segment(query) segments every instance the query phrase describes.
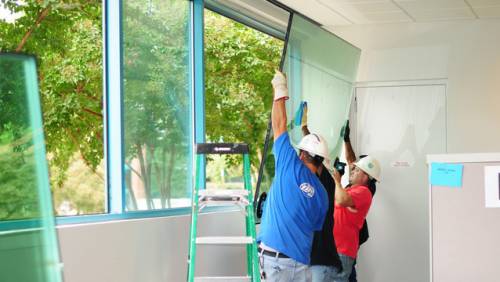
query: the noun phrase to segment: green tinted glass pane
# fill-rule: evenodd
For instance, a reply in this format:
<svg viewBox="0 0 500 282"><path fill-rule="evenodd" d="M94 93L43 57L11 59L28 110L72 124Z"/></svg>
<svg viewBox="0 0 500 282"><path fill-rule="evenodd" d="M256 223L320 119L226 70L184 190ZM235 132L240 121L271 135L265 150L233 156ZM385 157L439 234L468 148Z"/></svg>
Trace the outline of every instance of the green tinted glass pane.
<svg viewBox="0 0 500 282"><path fill-rule="evenodd" d="M301 102L306 101L308 105L308 125L311 132L320 134L327 139L330 152L330 158L334 159L339 153L341 147L340 132L347 118L360 55L360 50L334 35L313 24L299 15L294 14L291 28L283 72L287 73L290 99L286 104L292 143L297 144L302 137L301 129L292 122Z"/></svg>
<svg viewBox="0 0 500 282"><path fill-rule="evenodd" d="M145 210L189 206L192 174L192 129L191 114L192 102L190 90L189 47L189 1L183 0L133 0L122 2L123 58L123 66L124 146L124 173L126 192L126 210Z"/></svg>
<svg viewBox="0 0 500 282"><path fill-rule="evenodd" d="M45 281L61 281L50 189L49 184L43 132L38 91L36 66L34 58L27 56L7 54L0 54L0 219L5 226L12 226L11 230L0 232L0 280L7 282L28 281L32 282ZM26 230L15 230L16 222L21 219L29 220L34 228Z"/></svg>

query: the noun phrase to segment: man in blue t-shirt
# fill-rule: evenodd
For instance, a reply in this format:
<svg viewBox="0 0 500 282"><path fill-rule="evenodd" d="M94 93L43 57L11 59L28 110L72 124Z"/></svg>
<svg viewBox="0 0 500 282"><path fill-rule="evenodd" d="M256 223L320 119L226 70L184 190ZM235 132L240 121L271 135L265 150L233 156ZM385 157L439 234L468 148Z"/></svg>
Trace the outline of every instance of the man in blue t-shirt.
<svg viewBox="0 0 500 282"><path fill-rule="evenodd" d="M275 176L266 201L266 207L262 218L258 240L262 276L268 281L311 281L311 273L309 268L312 243L314 231L321 230L328 207L328 197L326 191L316 175L318 168L322 163L328 152L326 142L320 135L310 134L304 137L299 144L299 156L290 143L286 125L287 121L285 105L285 100L289 97L285 77L281 72L277 72L272 81L274 93L274 99L272 111L272 122L274 138L273 152L275 156Z"/></svg>

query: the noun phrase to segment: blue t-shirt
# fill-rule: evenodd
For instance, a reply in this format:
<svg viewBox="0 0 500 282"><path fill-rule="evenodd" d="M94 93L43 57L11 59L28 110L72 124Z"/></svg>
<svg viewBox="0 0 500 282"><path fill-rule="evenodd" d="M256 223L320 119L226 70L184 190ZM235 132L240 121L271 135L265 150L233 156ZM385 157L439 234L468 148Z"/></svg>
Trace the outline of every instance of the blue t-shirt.
<svg viewBox="0 0 500 282"><path fill-rule="evenodd" d="M311 172L298 157L296 152L291 145L288 134L284 132L274 143L273 152L275 156L275 175L266 203L261 223L259 236L257 240L303 264L309 264L314 231L321 230L328 207L328 197L326 191L316 175Z"/></svg>

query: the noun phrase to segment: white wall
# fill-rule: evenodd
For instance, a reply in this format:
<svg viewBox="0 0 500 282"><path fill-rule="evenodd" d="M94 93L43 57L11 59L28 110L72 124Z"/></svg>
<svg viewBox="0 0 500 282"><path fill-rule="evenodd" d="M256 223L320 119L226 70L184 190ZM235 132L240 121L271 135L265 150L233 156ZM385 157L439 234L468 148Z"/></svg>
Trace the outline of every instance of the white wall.
<svg viewBox="0 0 500 282"><path fill-rule="evenodd" d="M398 85L426 84L423 80L433 82L438 81L446 83L446 150L453 153L490 152L500 151L500 35L500 20L465 21L424 23L413 23L344 27L335 29L336 34L362 49L362 53L357 80L360 85L381 85L385 84ZM404 268L408 277L407 281L425 281L425 277L429 277L428 262L415 258L416 253L425 253L429 262L427 249L408 253L405 260L380 250L374 254L368 251L379 248L387 240L379 239L386 232L395 232L393 226L376 226L377 222L393 222L401 230L412 230L416 228L415 222L428 221L428 214L419 207L415 207L418 203L402 206L404 210L393 212L389 214L377 213L377 209L387 209L383 198L391 196L392 187L386 182L380 183L378 194L374 199L374 206L371 216L371 240L361 249L360 256L367 255L364 259L360 258L359 272L364 281L402 281L396 273ZM429 238L418 240L411 240L400 231L400 239L393 242L393 246L408 244L409 248L420 245ZM422 236L428 236L427 226L414 231ZM401 172L401 180L412 182L411 178L405 178ZM413 176L425 179L425 173ZM399 198L396 203L401 204L405 199ZM428 189L424 184L420 189ZM400 117L394 114L395 121ZM385 237L394 237L393 233ZM407 216L411 210L412 216Z"/></svg>
<svg viewBox="0 0 500 282"><path fill-rule="evenodd" d="M338 28L334 30L336 34L362 49L361 61L357 81L386 81L436 79L446 78L448 82L447 89L447 149L449 153L491 152L500 151L500 132L499 128L500 118L500 20L477 20L471 21L390 24L369 26L365 25Z"/></svg>
<svg viewBox="0 0 500 282"><path fill-rule="evenodd" d="M61 257L64 267L64 282L71 282L161 282L177 282L186 281L190 215L120 221L64 226L58 227ZM246 253L243 247L198 246L197 267L197 275L241 275L246 273ZM244 218L240 212L226 212L221 214L204 214L199 217L199 235L240 235L244 233Z"/></svg>

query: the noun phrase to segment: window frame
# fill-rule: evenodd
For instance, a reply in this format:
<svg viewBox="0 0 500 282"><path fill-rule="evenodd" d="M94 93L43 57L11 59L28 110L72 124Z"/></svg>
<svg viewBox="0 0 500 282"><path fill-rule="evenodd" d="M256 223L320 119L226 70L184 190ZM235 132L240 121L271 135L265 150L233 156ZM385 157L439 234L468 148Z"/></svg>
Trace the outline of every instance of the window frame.
<svg viewBox="0 0 500 282"><path fill-rule="evenodd" d="M105 213L55 217L55 226L59 226L136 219L188 215L191 211L191 206L184 207L149 210L131 211L125 211L125 195L124 178L122 166L124 157L123 147L123 73L122 68L123 43L122 22L122 1L104 0L102 5L103 37L103 114L105 118L103 127L105 171ZM271 36L283 40L285 39L286 30L280 30L264 22L259 21L241 12L211 0L189 0L191 20L189 24L190 36L190 85L193 104L191 111L192 137L192 144L205 142L204 69L204 14L205 8ZM24 219L18 220L0 221L0 232L20 232L39 227L36 220ZM208 207L205 212L237 210L230 207ZM193 152L190 165L194 167L195 157ZM283 9L289 13L288 9Z"/></svg>

